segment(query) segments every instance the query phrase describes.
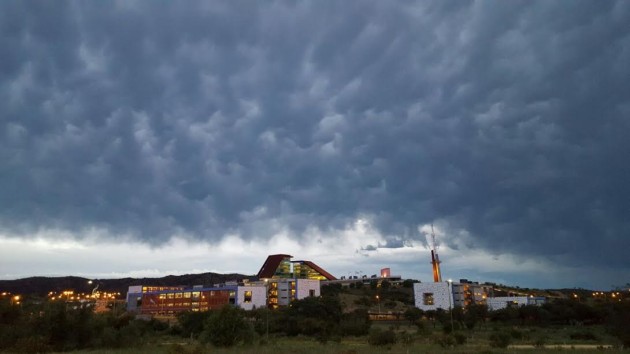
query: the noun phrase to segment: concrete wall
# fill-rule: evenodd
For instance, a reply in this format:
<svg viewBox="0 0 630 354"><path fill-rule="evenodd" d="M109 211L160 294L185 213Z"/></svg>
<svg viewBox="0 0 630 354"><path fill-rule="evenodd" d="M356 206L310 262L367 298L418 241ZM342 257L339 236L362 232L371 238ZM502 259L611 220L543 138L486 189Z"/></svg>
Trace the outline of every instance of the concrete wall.
<svg viewBox="0 0 630 354"><path fill-rule="evenodd" d="M453 303L454 299L448 282L434 282L430 283L414 283L414 290L415 306L425 311L430 310L436 310L440 308L447 310L452 307L454 307ZM425 296L432 293L433 301L433 305L425 304Z"/></svg>
<svg viewBox="0 0 630 354"><path fill-rule="evenodd" d="M312 289L315 297L320 296L320 280L302 279L297 279L296 288L296 299L301 299L306 298L311 296L311 291Z"/></svg>
<svg viewBox="0 0 630 354"><path fill-rule="evenodd" d="M246 286L237 286L237 302L238 306L246 310L251 310L257 308L266 307L266 289L264 285L251 285ZM245 302L245 291L252 291L252 297L251 302Z"/></svg>
<svg viewBox="0 0 630 354"><path fill-rule="evenodd" d="M142 287L143 286L140 285L136 286L129 286L128 291L126 297L126 305L127 311L133 311L137 310L137 301L142 295Z"/></svg>

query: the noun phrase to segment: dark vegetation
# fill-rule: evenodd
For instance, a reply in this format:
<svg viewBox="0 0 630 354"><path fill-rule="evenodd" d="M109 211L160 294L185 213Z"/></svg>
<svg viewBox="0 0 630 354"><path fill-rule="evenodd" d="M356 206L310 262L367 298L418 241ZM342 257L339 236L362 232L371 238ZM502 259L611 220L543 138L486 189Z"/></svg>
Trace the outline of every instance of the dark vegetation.
<svg viewBox="0 0 630 354"><path fill-rule="evenodd" d="M51 302L32 298L16 305L4 300L0 301L0 352L19 352L30 353L59 352L83 349L141 347L151 342L193 342L203 346L225 347L269 344L280 338L307 338L321 343L336 342L348 339L368 343L376 348L389 348L395 345L409 346L421 341L445 348L458 347L474 341L498 350L514 343L526 343L540 348L559 339L547 336L551 328L568 328L561 341L573 340L582 343L601 343L602 336L618 340L617 344L630 348L630 302L597 302L588 304L571 299L557 300L539 307L529 306L492 311L481 305L472 306L465 310L456 307L451 312L442 310L426 312L411 306L410 288L374 288L368 285L355 286L349 289L333 286L323 287L321 297L294 301L290 307L273 310L263 308L247 311L228 306L216 311L181 313L176 322L169 324L155 320L140 320L118 308L103 314L94 314L90 308L73 308L62 302ZM398 321L370 321L369 312L380 306L384 312L389 311L384 305L391 301L399 310L404 305ZM342 302L349 296L359 299L350 304Z"/></svg>

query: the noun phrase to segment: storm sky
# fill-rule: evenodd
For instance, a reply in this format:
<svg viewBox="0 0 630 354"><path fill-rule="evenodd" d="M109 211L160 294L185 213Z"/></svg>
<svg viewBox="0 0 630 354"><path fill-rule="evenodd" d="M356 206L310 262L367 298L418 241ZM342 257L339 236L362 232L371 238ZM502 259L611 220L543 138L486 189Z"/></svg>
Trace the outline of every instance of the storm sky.
<svg viewBox="0 0 630 354"><path fill-rule="evenodd" d="M90 277L162 275L209 271L255 274L268 253L284 253L311 260L336 275L372 274L387 266L402 277L431 281L427 238L434 226L445 276L534 287L584 287L605 289L630 282L630 107L630 1L437 1L245 1L201 2L105 1L2 1L0 11L0 279L11 279L34 275L79 275Z"/></svg>

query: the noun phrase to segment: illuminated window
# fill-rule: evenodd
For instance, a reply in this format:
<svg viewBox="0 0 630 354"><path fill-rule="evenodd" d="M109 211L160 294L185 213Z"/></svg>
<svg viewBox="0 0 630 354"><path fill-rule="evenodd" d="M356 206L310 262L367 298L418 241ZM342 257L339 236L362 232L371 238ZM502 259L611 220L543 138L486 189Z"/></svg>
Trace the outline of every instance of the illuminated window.
<svg viewBox="0 0 630 354"><path fill-rule="evenodd" d="M244 296L244 302L247 303L251 303L252 301L252 291L245 291Z"/></svg>
<svg viewBox="0 0 630 354"><path fill-rule="evenodd" d="M229 291L229 304L236 304L236 295L235 291Z"/></svg>
<svg viewBox="0 0 630 354"><path fill-rule="evenodd" d="M433 293L424 293L423 296L423 304L426 305L434 305L434 298Z"/></svg>
<svg viewBox="0 0 630 354"><path fill-rule="evenodd" d="M159 299L166 299L166 294L159 294Z"/></svg>
<svg viewBox="0 0 630 354"><path fill-rule="evenodd" d="M200 292L192 292L192 298L199 298L200 296Z"/></svg>
<svg viewBox="0 0 630 354"><path fill-rule="evenodd" d="M184 298L189 298L191 297L191 293L189 292L185 292L184 294Z"/></svg>
<svg viewBox="0 0 630 354"><path fill-rule="evenodd" d="M174 294L173 293L169 293L168 295L167 293L167 298L169 299L173 299L174 298Z"/></svg>
<svg viewBox="0 0 630 354"><path fill-rule="evenodd" d="M183 294L181 293L176 293L175 296L177 298L182 298L183 296Z"/></svg>

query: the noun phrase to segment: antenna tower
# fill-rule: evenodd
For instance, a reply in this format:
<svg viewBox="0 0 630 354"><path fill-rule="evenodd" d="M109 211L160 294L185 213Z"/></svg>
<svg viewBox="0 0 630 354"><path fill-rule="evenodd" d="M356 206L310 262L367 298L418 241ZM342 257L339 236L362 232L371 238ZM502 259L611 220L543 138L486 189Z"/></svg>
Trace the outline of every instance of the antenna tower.
<svg viewBox="0 0 630 354"><path fill-rule="evenodd" d="M431 239L432 245L431 254L433 273L434 282L442 282L442 280L440 268L440 263L439 257L437 252L438 246L436 242L435 235L433 228L433 224L431 224Z"/></svg>

